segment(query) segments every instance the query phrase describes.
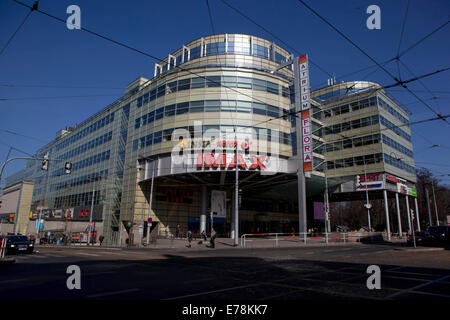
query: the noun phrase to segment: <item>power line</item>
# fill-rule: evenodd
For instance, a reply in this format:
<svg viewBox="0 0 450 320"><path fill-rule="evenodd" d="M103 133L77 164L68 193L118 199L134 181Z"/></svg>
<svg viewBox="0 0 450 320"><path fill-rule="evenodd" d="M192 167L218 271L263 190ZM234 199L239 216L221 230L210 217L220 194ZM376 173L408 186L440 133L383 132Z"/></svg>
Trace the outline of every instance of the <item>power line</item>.
<svg viewBox="0 0 450 320"><path fill-rule="evenodd" d="M207 9L208 9L209 18L212 30L212 33L215 34L215 32L212 16L210 7L209 2L210 1L206 0Z"/></svg>
<svg viewBox="0 0 450 320"><path fill-rule="evenodd" d="M406 23L408 12L409 7L410 3L410 0L408 0L406 9L405 14L403 21L400 37L399 43L398 45L397 56L399 56L399 53L403 36Z"/></svg>
<svg viewBox="0 0 450 320"><path fill-rule="evenodd" d="M273 33L264 27L238 9L232 6L227 2L225 0L221 0L224 4L252 23L254 24L276 39L281 43L295 52L299 55L303 55L303 53L301 53L291 45L283 40ZM310 58L308 58L309 62L320 70L324 73L331 77L333 77L332 75L317 64L313 62Z"/></svg>
<svg viewBox="0 0 450 320"><path fill-rule="evenodd" d="M14 38L18 32L27 20L31 14L34 10L37 10L39 1L36 1L32 7L28 7L31 9L18 27L9 39L0 52L0 56L2 55L8 46Z"/></svg>
<svg viewBox="0 0 450 320"><path fill-rule="evenodd" d="M437 112L422 100L408 88L403 84L405 83L401 81L379 63L373 58L368 54L354 42L332 24L304 2L303 0L298 0L299 2L312 12L323 21L339 34L356 48L364 55L370 59L373 62L396 82L401 84L406 90L420 101L429 109L439 117L443 116ZM445 118L441 119L446 122L449 126L450 124ZM397 57L393 59L400 59Z"/></svg>
<svg viewBox="0 0 450 320"><path fill-rule="evenodd" d="M412 45L406 49L401 52L398 56L398 58L402 56L415 47L423 41L441 29L447 25L450 21L446 21L445 23L441 25L430 33Z"/></svg>
<svg viewBox="0 0 450 320"><path fill-rule="evenodd" d="M159 63L165 60L150 54L108 37L95 32L84 27L81 27L80 29L90 34L108 41L120 46L128 49L155 60ZM220 82L210 79L203 75L195 72L188 69L183 68L178 65L176 65L172 62L168 61L168 64L185 72L195 75L204 79L209 82L221 85ZM242 95L244 95L256 101L266 104L266 101L259 100L252 96L236 89L232 87L222 85L222 87L226 88ZM65 20L46 12L36 8L36 11L60 22L66 24ZM15 2L19 4L28 8L32 8L30 6L19 1L13 0ZM152 79L148 79L142 86L146 85Z"/></svg>
<svg viewBox="0 0 450 320"><path fill-rule="evenodd" d="M111 87L91 86L71 86L51 85L30 84L18 84L2 83L4 84L0 84L1 87L13 88L22 87L27 87L48 88L55 88L76 89L103 89L120 90L124 90L124 88L115 87Z"/></svg>
<svg viewBox="0 0 450 320"><path fill-rule="evenodd" d="M38 97L34 97L14 98L0 98L0 102L8 101L23 100L29 100L48 99L59 99L78 98L96 97L99 96L117 96L117 94L94 94L92 95L87 95L67 96L56 96Z"/></svg>
<svg viewBox="0 0 450 320"><path fill-rule="evenodd" d="M47 142L40 139L38 139L34 137L29 136L18 133L10 130L0 129L0 131L2 131L9 134L20 136L31 139L38 141L42 143L47 143Z"/></svg>

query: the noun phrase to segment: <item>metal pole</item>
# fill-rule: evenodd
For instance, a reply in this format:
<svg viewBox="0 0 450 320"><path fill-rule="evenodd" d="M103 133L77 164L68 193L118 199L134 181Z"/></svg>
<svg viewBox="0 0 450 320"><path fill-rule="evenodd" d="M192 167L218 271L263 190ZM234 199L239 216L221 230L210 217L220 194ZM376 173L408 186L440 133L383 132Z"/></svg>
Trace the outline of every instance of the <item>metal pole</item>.
<svg viewBox="0 0 450 320"><path fill-rule="evenodd" d="M237 134L237 125L235 128L235 161L235 211L234 220L235 218L234 225L235 230L234 235L234 246L238 246L239 244L239 210L238 206L239 190L239 155L238 151ZM212 216L211 218L211 226L212 224Z"/></svg>
<svg viewBox="0 0 450 320"><path fill-rule="evenodd" d="M398 224L398 228L399 236L401 239L402 235L402 230L401 217L400 212L399 197L397 192L395 193L396 199L396 206L397 212Z"/></svg>
<svg viewBox="0 0 450 320"><path fill-rule="evenodd" d="M386 225L387 237L388 241L391 241L390 225L389 216L388 200L387 195L387 190L385 189L383 190L384 196L384 202L386 218Z"/></svg>
<svg viewBox="0 0 450 320"><path fill-rule="evenodd" d="M150 194L149 201L149 213L148 218L151 218L152 206L153 187L154 185L154 160L152 163L152 177ZM151 226L148 222L147 231L147 235L146 244L149 245L151 237L150 230L151 232Z"/></svg>
<svg viewBox="0 0 450 320"><path fill-rule="evenodd" d="M40 210L40 212L39 213L37 233L37 243L40 244L40 227L41 223L42 209L42 204Z"/></svg>
<svg viewBox="0 0 450 320"><path fill-rule="evenodd" d="M425 185L425 193L427 205L428 217L429 222L429 226L432 226L432 222L431 211L430 205L429 192L427 187Z"/></svg>
<svg viewBox="0 0 450 320"><path fill-rule="evenodd" d="M433 198L435 211L436 219L436 225L439 226L439 222L437 206L436 202L435 193L434 182L432 179L432 186Z"/></svg>
<svg viewBox="0 0 450 320"><path fill-rule="evenodd" d="M415 205L416 212L417 228L419 232L421 231L419 217L419 213L418 206L417 197L414 197Z"/></svg>
<svg viewBox="0 0 450 320"><path fill-rule="evenodd" d="M408 215L412 214L411 215L412 233L414 248L416 248L416 241L415 237L414 224L414 218L413 211L411 208L411 210L412 211L408 212Z"/></svg>
<svg viewBox="0 0 450 320"><path fill-rule="evenodd" d="M366 191L366 204L368 219L368 225L369 231L370 233L372 229L371 226L370 210L371 206L369 202L369 198L367 184L366 185L365 187ZM367 180L366 165L364 160L364 165L365 179L366 184L367 182Z"/></svg>
<svg viewBox="0 0 450 320"><path fill-rule="evenodd" d="M409 198L407 194L406 197L406 206L407 216L408 222L409 234L412 234L412 225L410 213L409 202Z"/></svg>
<svg viewBox="0 0 450 320"><path fill-rule="evenodd" d="M92 200L91 202L90 217L88 229L88 241L87 245L89 245L91 241L91 232L90 227L92 223L92 217L94 204L95 188L95 183L93 183Z"/></svg>

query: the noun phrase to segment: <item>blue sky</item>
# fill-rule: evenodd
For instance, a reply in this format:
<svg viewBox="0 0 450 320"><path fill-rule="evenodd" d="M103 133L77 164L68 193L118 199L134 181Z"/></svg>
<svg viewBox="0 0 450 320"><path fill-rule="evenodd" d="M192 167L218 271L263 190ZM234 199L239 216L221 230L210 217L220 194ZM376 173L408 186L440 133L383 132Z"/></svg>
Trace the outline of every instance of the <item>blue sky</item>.
<svg viewBox="0 0 450 320"><path fill-rule="evenodd" d="M0 58L0 100L0 115L0 163L5 160L10 145L32 154L41 146L53 139L57 131L68 125L75 125L121 96L125 86L139 76L152 77L154 68L154 60L78 30L68 30L65 25L39 13L33 12ZM41 0L39 8L63 19L67 19L66 8L74 3L81 8L82 26L161 58L190 41L212 33L206 1L172 1ZM388 85L394 82L386 73L374 67L346 77L342 76L373 65L371 61L297 1L225 0L299 51L308 53L310 58L323 69L335 76L337 81L352 80L368 80ZM319 1L305 0L308 4L337 27L377 61L382 62L394 57L397 53L407 0L389 1L348 0L344 1ZM450 126L441 120L412 126L416 166L430 168L435 175L450 174ZM449 19L450 2L445 0L411 0L400 50L406 49ZM416 76L449 67L450 39L449 24L403 56L401 60ZM239 33L250 34L279 42L223 4L222 0L209 0L216 33ZM445 115L450 113L449 103L450 91L448 86L450 75L450 71L421 80L431 94L417 81L408 85L411 89L437 111ZM4 46L29 11L11 0L0 0L0 49ZM411 121L435 117L433 113L402 88L397 87L389 92L411 111ZM366 8L374 3L381 8L381 30L366 29ZM326 85L328 75L312 65L310 75L313 89ZM24 162L16 161L6 167L4 177L23 168ZM400 74L403 80L413 77L404 66L400 64ZM398 75L397 63L392 62L385 67L393 74ZM441 177L445 183L450 183L450 177ZM12 156L24 155L13 150ZM20 133L15 136L4 130ZM21 0L31 5L33 1ZM12 83L17 87L5 87Z"/></svg>

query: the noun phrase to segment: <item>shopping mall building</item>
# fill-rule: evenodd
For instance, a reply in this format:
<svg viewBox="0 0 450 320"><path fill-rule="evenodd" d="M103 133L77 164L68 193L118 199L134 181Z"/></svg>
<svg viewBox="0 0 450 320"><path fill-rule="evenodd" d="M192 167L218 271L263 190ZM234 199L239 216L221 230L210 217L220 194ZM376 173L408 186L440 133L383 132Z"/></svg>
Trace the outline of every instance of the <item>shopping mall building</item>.
<svg viewBox="0 0 450 320"><path fill-rule="evenodd" d="M61 130L53 141L38 150L35 157L42 158L46 153L51 160L47 171L41 170L41 161L29 160L25 169L7 178L8 187L20 181L34 181L29 228L20 232L33 232L38 214L45 216L45 230L84 231L91 216L96 230L104 235L106 242L115 243L128 239L135 243L146 237L149 211L152 219L151 235L173 234L178 224L183 232L189 229L198 232L213 225L218 234L233 236L235 203L238 209L239 234L261 232L298 232L303 205L299 207L299 176L304 176L305 188L300 189L306 200L306 228L314 224L315 219L322 219L324 191L328 186L330 201L366 199L366 189L371 199L401 199L414 207L414 184L416 180L408 114L392 100L378 84L364 81L338 82L310 92L307 126L303 112L296 103L294 65L289 63L297 58L271 41L248 35L226 34L200 38L184 45L155 66L152 79L140 77L126 87L124 96L76 126ZM387 205L386 217L400 230L411 217L404 212L389 212ZM65 174L65 161L72 162L71 174ZM360 213L366 216L366 209L362 208Z"/></svg>

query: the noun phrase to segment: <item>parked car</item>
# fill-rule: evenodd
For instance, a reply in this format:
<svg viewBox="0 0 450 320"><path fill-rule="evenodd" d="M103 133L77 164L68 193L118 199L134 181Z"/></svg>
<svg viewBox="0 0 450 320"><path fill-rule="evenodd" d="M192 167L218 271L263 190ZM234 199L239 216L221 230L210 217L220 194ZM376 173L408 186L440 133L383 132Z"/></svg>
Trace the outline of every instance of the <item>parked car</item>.
<svg viewBox="0 0 450 320"><path fill-rule="evenodd" d="M450 226L433 226L428 228L428 232L435 238L437 242L441 243L445 243L449 244L450 242Z"/></svg>
<svg viewBox="0 0 450 320"><path fill-rule="evenodd" d="M433 244L434 240L434 237L428 232L415 232L415 235L416 245L428 245ZM409 235L407 240L407 244L409 245L413 245L414 243L413 241L414 239L412 235Z"/></svg>
<svg viewBox="0 0 450 320"><path fill-rule="evenodd" d="M32 253L34 248L33 244L26 236L20 235L9 235L5 237L7 238L6 250L6 254L23 253Z"/></svg>

